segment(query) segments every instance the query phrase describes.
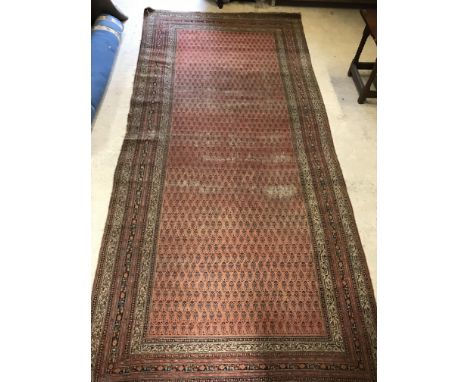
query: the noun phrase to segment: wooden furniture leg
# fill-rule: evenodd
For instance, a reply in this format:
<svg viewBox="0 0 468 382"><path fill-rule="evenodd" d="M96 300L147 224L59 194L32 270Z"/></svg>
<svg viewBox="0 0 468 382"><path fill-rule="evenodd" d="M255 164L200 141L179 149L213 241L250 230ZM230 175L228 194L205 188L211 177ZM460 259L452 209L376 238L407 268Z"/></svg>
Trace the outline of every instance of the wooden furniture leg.
<svg viewBox="0 0 468 382"><path fill-rule="evenodd" d="M363 49L367 40L367 39L370 34L370 30L367 25L366 25L363 32L363 35L357 50L355 56L352 61L350 67L348 71L348 76L352 77L352 67L358 63Z"/></svg>
<svg viewBox="0 0 468 382"><path fill-rule="evenodd" d="M370 34L377 45L377 14L376 10L368 9L362 9L360 12L365 22L365 26L362 37L355 55L351 62L347 75L352 77L358 91L359 96L358 99L358 103L360 104L364 103L367 98L377 98L377 91L375 90L370 90L372 84L374 84L377 90L377 59L375 62L359 62L364 47ZM364 84L363 80L358 70L371 70L370 76L366 83Z"/></svg>
<svg viewBox="0 0 468 382"><path fill-rule="evenodd" d="M377 65L377 60L376 60L373 68L368 80L364 86L360 91L358 102L360 104L364 103L367 97L370 97L375 98L376 96L376 92L370 90L371 85L376 81Z"/></svg>

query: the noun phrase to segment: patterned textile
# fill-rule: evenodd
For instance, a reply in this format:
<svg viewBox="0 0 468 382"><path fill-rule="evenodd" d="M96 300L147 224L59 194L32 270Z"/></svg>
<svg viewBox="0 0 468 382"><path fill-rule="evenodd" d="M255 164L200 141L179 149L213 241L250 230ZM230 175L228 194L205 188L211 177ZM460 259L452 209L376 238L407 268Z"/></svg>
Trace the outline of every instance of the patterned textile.
<svg viewBox="0 0 468 382"><path fill-rule="evenodd" d="M376 377L376 308L368 271L347 193L334 149L325 109L312 69L299 14L239 14L177 13L147 9L126 134L115 175L115 182L92 296L92 370L94 381L374 381Z"/></svg>

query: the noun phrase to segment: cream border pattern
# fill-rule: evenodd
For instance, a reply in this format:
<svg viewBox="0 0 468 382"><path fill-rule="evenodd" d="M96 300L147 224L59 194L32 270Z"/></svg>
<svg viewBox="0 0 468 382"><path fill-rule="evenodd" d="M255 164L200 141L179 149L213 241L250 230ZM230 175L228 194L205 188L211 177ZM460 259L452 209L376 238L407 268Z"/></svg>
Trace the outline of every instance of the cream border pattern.
<svg viewBox="0 0 468 382"><path fill-rule="evenodd" d="M307 48L304 44L305 40L301 24L294 27L301 56L301 66L306 82L306 88L312 101L313 112L318 128L322 147L333 184L332 185L338 205L341 221L346 236L346 240L356 283L360 302L367 330L372 343L372 352L375 360L377 356L377 338L374 314L371 305L371 297L368 292L372 288L369 284L369 280L365 279L364 267L368 266L361 263L364 256L360 242L356 225L352 212L352 207L347 194L344 180L338 160L332 143L332 139L324 103L322 99L319 87L312 68L310 56Z"/></svg>

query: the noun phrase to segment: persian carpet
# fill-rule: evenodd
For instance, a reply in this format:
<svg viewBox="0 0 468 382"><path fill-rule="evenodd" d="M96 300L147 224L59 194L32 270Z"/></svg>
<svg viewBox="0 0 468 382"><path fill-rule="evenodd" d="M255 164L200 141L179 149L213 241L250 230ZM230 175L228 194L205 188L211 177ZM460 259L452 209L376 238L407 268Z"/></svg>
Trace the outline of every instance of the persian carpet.
<svg viewBox="0 0 468 382"><path fill-rule="evenodd" d="M146 9L142 37L126 134L117 168L92 296L92 373L94 381L316 381L376 381L376 307L367 267L344 182L334 149L323 101L313 72L299 14L178 13Z"/></svg>

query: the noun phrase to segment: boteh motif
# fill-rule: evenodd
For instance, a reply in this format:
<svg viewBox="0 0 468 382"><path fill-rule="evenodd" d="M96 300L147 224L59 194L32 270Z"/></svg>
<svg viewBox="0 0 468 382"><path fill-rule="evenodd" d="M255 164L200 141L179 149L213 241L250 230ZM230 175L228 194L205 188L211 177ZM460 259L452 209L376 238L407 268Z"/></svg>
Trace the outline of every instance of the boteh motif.
<svg viewBox="0 0 468 382"><path fill-rule="evenodd" d="M92 308L92 372L94 381L374 381L376 377L376 309L369 276L347 193L333 146L325 110L311 66L299 14L225 14L161 12L147 9L126 135L116 171L114 187L93 291Z"/></svg>

